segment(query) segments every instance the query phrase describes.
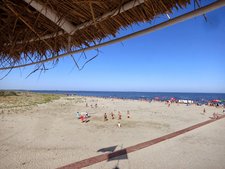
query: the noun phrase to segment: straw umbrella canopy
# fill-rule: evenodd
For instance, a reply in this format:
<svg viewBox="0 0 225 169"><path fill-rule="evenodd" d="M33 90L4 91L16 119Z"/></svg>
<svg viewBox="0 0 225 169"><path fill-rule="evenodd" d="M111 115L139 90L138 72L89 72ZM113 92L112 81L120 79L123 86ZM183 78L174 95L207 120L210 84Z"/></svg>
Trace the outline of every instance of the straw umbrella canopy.
<svg viewBox="0 0 225 169"><path fill-rule="evenodd" d="M57 63L56 56L70 54L76 51L80 52L85 48L92 46L96 46L107 38L116 37L119 29L125 29L135 23L151 21L162 14L170 14L175 8L176 10L185 8L190 2L190 0L111 0L107 1L103 0L92 0L88 1L84 0L67 0L63 1L59 0L0 0L0 65L1 63L0 70L7 68L12 68L17 67L14 65L30 65L34 63L42 63L43 60L53 60ZM198 1L196 0L194 1L199 5Z"/></svg>

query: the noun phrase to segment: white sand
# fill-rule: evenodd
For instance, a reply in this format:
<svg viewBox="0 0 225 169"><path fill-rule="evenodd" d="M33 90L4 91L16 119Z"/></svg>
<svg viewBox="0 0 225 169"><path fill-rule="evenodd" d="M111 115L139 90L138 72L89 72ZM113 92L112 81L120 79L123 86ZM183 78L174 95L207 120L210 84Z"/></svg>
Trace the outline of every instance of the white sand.
<svg viewBox="0 0 225 169"><path fill-rule="evenodd" d="M128 100L95 98L93 97L77 97L64 97L51 103L38 105L29 110L22 112L12 112L8 114L5 113L0 115L0 168L8 169L15 168L54 168L62 166L88 158L93 156L102 154L104 152L96 152L100 149L113 146L117 146L115 150L117 150L159 137L209 119L213 112L222 113L222 109L213 107L203 106L172 104L169 108L165 103ZM128 159L120 160L115 160L108 162L102 162L86 168L112 168L116 166L120 168L172 168L194 168L198 169L225 168L225 118L213 123L194 130L190 132L177 137L144 149L131 153L127 155ZM83 124L76 117L76 111L84 112L87 111L91 114L90 122ZM121 128L117 127L118 110L122 113ZM103 114L107 112L109 120L106 122L103 121ZM98 104L98 108L85 107L86 102L90 105ZM116 119L112 120L109 113L114 111ZM126 113L129 109L131 118L127 120ZM202 114L204 107L206 110L206 115Z"/></svg>

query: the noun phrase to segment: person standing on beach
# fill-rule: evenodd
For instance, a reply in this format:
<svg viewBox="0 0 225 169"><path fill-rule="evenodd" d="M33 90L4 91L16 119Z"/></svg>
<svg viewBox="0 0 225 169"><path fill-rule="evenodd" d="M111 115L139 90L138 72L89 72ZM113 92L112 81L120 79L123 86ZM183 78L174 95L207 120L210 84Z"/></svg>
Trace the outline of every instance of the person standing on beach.
<svg viewBox="0 0 225 169"><path fill-rule="evenodd" d="M104 121L107 121L108 120L107 115L105 112L104 117Z"/></svg>
<svg viewBox="0 0 225 169"><path fill-rule="evenodd" d="M114 115L112 111L111 114L112 119L114 119Z"/></svg>
<svg viewBox="0 0 225 169"><path fill-rule="evenodd" d="M82 114L80 117L82 124L84 121L84 116Z"/></svg>
<svg viewBox="0 0 225 169"><path fill-rule="evenodd" d="M213 115L213 119L218 119L219 118L218 114L214 112Z"/></svg>
<svg viewBox="0 0 225 169"><path fill-rule="evenodd" d="M120 129L121 125L120 122L119 121L117 125Z"/></svg>
<svg viewBox="0 0 225 169"><path fill-rule="evenodd" d="M171 103L169 99L168 104L168 106L169 108Z"/></svg>
<svg viewBox="0 0 225 169"><path fill-rule="evenodd" d="M89 115L87 111L85 114L86 119L87 118L89 118Z"/></svg>
<svg viewBox="0 0 225 169"><path fill-rule="evenodd" d="M128 109L127 112L127 118L130 118L130 113Z"/></svg>
<svg viewBox="0 0 225 169"><path fill-rule="evenodd" d="M203 114L207 113L206 112L205 107L203 110Z"/></svg>
<svg viewBox="0 0 225 169"><path fill-rule="evenodd" d="M122 116L119 110L118 115L118 119L121 120L122 118Z"/></svg>

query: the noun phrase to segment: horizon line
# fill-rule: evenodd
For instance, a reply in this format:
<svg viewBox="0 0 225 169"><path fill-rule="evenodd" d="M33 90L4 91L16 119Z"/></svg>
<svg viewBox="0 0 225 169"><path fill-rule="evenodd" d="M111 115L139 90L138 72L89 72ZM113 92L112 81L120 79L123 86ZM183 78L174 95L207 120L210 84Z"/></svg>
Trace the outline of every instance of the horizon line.
<svg viewBox="0 0 225 169"><path fill-rule="evenodd" d="M47 89L42 90L40 89L0 89L1 92L1 90L8 91L59 91L70 92L68 91L77 92L128 92L133 93L131 92L136 93L192 93L209 94L225 94L225 92L193 92L181 91L183 92L179 91L113 91L107 90L109 91L104 90L100 91L102 90L69 90L53 89L49 89L51 90Z"/></svg>

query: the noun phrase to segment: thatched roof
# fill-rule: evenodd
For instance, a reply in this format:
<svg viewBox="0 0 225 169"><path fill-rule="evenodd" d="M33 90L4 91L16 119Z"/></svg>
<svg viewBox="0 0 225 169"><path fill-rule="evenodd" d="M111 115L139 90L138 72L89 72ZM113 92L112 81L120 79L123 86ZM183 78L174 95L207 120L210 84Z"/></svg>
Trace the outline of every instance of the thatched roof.
<svg viewBox="0 0 225 169"><path fill-rule="evenodd" d="M120 28L125 28L135 23L150 21L160 14L165 14L172 13L172 9L178 9L186 6L191 0L138 0L134 1L128 0L34 0L0 0L0 63L7 65L22 64L29 62L34 62L61 54L72 50L76 50L98 43L103 39L110 36L116 36L116 34ZM126 4L134 5L128 8Z"/></svg>

